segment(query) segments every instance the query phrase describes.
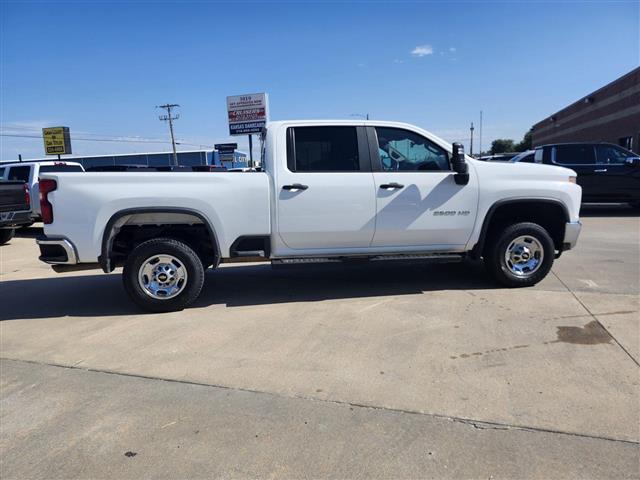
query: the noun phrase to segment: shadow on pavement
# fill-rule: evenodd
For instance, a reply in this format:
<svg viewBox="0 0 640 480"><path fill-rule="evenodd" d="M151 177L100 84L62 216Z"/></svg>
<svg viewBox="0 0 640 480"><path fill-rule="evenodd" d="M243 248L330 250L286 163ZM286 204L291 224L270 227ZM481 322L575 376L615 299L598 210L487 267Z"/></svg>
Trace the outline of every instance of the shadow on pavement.
<svg viewBox="0 0 640 480"><path fill-rule="evenodd" d="M15 236L21 238L36 238L44 234L43 227L38 227L31 226L29 227L16 229Z"/></svg>
<svg viewBox="0 0 640 480"><path fill-rule="evenodd" d="M580 211L580 217L640 217L640 208L634 208L626 204L582 204Z"/></svg>
<svg viewBox="0 0 640 480"><path fill-rule="evenodd" d="M269 264L236 266L227 266L208 272L203 290L194 306L199 307L220 304L230 307L299 302L312 302L330 299L362 298L381 296L419 294L425 291L498 288L487 276L480 265L466 263L442 265L378 265L315 267L285 270L273 270ZM134 315L142 313L127 297L118 274L97 274L78 276L62 275L58 277L9 281L3 281L0 285L0 296L12 301L4 302L0 315L0 321L35 318L47 318L65 316L103 316Z"/></svg>

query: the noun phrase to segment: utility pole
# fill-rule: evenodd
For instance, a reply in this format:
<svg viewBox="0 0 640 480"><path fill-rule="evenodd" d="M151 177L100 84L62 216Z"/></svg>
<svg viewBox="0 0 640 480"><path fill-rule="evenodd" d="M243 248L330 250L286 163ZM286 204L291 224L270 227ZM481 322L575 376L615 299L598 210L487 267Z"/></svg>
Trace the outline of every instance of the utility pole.
<svg viewBox="0 0 640 480"><path fill-rule="evenodd" d="M482 154L482 139L483 113L481 109L480 114L480 120L479 139L479 159Z"/></svg>
<svg viewBox="0 0 640 480"><path fill-rule="evenodd" d="M470 131L470 151L469 155L472 156L473 156L473 137L474 127L473 122L471 122Z"/></svg>
<svg viewBox="0 0 640 480"><path fill-rule="evenodd" d="M173 165L176 166L178 165L175 137L174 139L173 120L179 119L180 115L178 114L172 117L172 108L180 107L178 104L163 104L165 105L156 106L156 108L161 108L167 110L167 115L160 115L159 118L162 121L168 121L169 125L172 145L173 153Z"/></svg>

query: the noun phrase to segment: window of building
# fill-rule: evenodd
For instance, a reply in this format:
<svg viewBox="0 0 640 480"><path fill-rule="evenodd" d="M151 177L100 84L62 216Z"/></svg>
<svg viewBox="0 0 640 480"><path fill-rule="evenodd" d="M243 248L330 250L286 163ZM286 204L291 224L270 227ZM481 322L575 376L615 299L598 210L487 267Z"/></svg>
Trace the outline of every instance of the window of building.
<svg viewBox="0 0 640 480"><path fill-rule="evenodd" d="M323 172L360 171L356 127L295 127L288 130L289 139L288 146L288 169L296 172Z"/></svg>
<svg viewBox="0 0 640 480"><path fill-rule="evenodd" d="M596 163L595 153L593 145L567 144L569 145L559 145L552 148L552 162L565 165L579 165L583 164L587 165Z"/></svg>
<svg viewBox="0 0 640 480"><path fill-rule="evenodd" d="M376 127L380 157L383 171L446 171L450 170L447 152L442 148L425 138L413 132L401 129Z"/></svg>
<svg viewBox="0 0 640 480"><path fill-rule="evenodd" d="M628 150L633 150L633 137L631 136L627 136L629 137L625 137L619 138L618 143L621 147L625 148Z"/></svg>

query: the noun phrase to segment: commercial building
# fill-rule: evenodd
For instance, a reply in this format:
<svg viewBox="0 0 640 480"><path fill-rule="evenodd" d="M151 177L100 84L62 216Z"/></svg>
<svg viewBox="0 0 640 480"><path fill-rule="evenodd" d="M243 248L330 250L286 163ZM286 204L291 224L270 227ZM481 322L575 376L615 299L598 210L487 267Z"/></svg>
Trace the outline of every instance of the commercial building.
<svg viewBox="0 0 640 480"><path fill-rule="evenodd" d="M172 152L150 152L148 153L121 154L90 156L63 156L62 160L77 162L82 164L85 169L100 166L129 165L149 166L154 167L172 165L173 156ZM240 152L234 152L234 161L221 161L218 152L211 150L194 150L190 151L181 151L177 152L178 165L188 166L209 165L213 165L224 166L228 168L242 168L247 167L247 155ZM55 160L55 156L45 158L26 160L24 161L48 161Z"/></svg>
<svg viewBox="0 0 640 480"><path fill-rule="evenodd" d="M630 72L605 86L589 94L572 104L537 123L532 128L532 141L535 146L553 143L574 142L607 142L614 143L636 152L640 152L640 66Z"/></svg>

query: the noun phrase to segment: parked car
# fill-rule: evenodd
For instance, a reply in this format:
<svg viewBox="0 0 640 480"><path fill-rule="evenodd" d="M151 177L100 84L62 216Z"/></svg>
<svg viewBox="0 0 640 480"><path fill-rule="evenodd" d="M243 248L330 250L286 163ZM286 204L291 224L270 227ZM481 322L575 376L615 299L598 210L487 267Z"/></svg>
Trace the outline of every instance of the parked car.
<svg viewBox="0 0 640 480"><path fill-rule="evenodd" d="M32 198L38 199L39 193L39 178L41 174L57 172L83 172L84 170L80 163L63 161L51 161L4 163L0 166L3 170L2 180L17 181L26 183ZM31 202L31 223L41 220L41 216L40 205L38 201Z"/></svg>
<svg viewBox="0 0 640 480"><path fill-rule="evenodd" d="M573 171L562 167L481 162L464 155L461 144L452 145L418 127L396 122L352 121L269 122L263 134L263 171L248 175L226 172L217 174L144 172L136 173L46 173L41 182L41 198L45 237L38 239L42 259L59 271L101 267L107 273L122 265L124 286L133 301L150 312L180 310L195 300L202 289L206 267L253 257L281 266L337 262L353 258L372 261L461 261L467 258L483 259L490 274L506 287L532 286L547 275L556 257L575 246L581 227L579 216L581 193Z"/></svg>
<svg viewBox="0 0 640 480"><path fill-rule="evenodd" d="M518 152L512 152L508 153L504 153L496 154L485 156L478 158L483 161L494 162L507 162L520 153Z"/></svg>
<svg viewBox="0 0 640 480"><path fill-rule="evenodd" d="M566 143L540 146L535 149L534 163L563 166L570 168L576 171L578 175L577 181L583 190L582 201L587 202L621 202L628 203L636 208L640 208L640 155L614 144L606 143Z"/></svg>
<svg viewBox="0 0 640 480"><path fill-rule="evenodd" d="M534 163L535 150L527 150L527 151L519 153L519 154L513 157L510 161L516 163L514 162Z"/></svg>
<svg viewBox="0 0 640 480"><path fill-rule="evenodd" d="M28 187L26 183L19 181L0 181L0 245L7 243L14 235L15 229L32 223L31 214L30 196Z"/></svg>

